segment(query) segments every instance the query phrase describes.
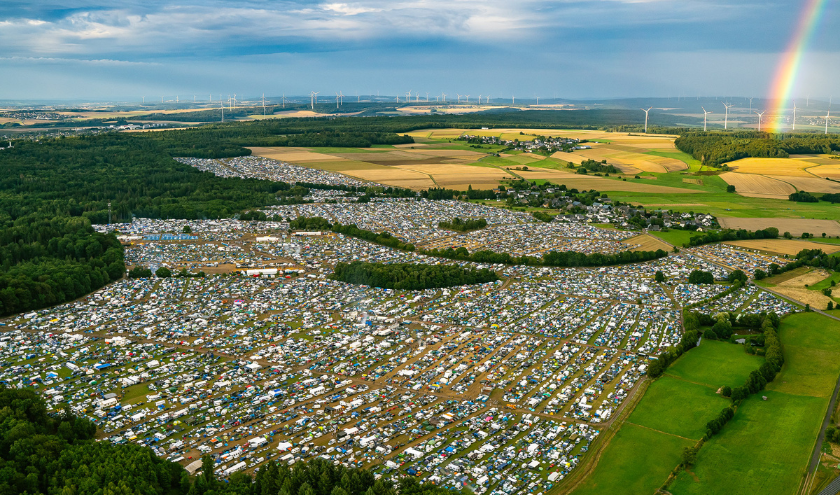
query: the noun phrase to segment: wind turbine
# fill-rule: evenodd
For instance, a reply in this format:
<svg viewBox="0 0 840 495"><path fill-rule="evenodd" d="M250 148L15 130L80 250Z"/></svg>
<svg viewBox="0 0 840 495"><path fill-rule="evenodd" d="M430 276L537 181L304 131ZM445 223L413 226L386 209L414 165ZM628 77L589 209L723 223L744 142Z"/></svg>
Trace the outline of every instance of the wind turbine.
<svg viewBox="0 0 840 495"><path fill-rule="evenodd" d="M458 102L458 104L460 104L460 100L462 95L461 94L457 94Z"/></svg>
<svg viewBox="0 0 840 495"><path fill-rule="evenodd" d="M410 89L406 94L406 102L410 103L410 99L412 91L411 93Z"/></svg>
<svg viewBox="0 0 840 495"><path fill-rule="evenodd" d="M220 98L221 119L221 122L224 122L224 109L223 102Z"/></svg>
<svg viewBox="0 0 840 495"><path fill-rule="evenodd" d="M469 96L470 96L468 93L466 96L465 94L466 102L467 103L469 103Z"/></svg>
<svg viewBox="0 0 840 495"><path fill-rule="evenodd" d="M319 92L315 92L313 90L310 94L311 104L311 109L314 110L314 102L315 104L317 94L319 94Z"/></svg>
<svg viewBox="0 0 840 495"><path fill-rule="evenodd" d="M481 105L481 101L482 95L480 94L478 98L478 104Z"/></svg>
<svg viewBox="0 0 840 495"><path fill-rule="evenodd" d="M644 132L647 133L648 120L649 112L652 108L652 107L647 108L649 109L642 109L644 108L640 109L645 112L645 121Z"/></svg>
<svg viewBox="0 0 840 495"><path fill-rule="evenodd" d="M421 93L417 92L415 95L415 103L419 103L419 94Z"/></svg>
<svg viewBox="0 0 840 495"><path fill-rule="evenodd" d="M429 102L429 94L430 93L426 92L426 102Z"/></svg>
<svg viewBox="0 0 840 495"><path fill-rule="evenodd" d="M339 94L340 93L336 92L336 107L338 110L339 106Z"/></svg>
<svg viewBox="0 0 840 495"><path fill-rule="evenodd" d="M447 94L443 93L441 94L442 98L442 102L444 103L446 102L446 98Z"/></svg>
<svg viewBox="0 0 840 495"><path fill-rule="evenodd" d="M830 113L830 111L828 111L826 116L825 127L825 133L827 136L828 125Z"/></svg>
<svg viewBox="0 0 840 495"><path fill-rule="evenodd" d="M752 113L752 109L751 108L752 102L754 98L755 97L750 97L749 100L750 104L750 108L749 109L750 113Z"/></svg>
<svg viewBox="0 0 840 495"><path fill-rule="evenodd" d="M512 105L515 105L515 96L512 95Z"/></svg>
<svg viewBox="0 0 840 495"><path fill-rule="evenodd" d="M266 114L265 97L263 92L262 97L262 104L264 112L264 117Z"/></svg>
<svg viewBox="0 0 840 495"><path fill-rule="evenodd" d="M794 99L793 106L793 113L792 130L795 131L795 127L796 111L797 109L796 104Z"/></svg>
<svg viewBox="0 0 840 495"><path fill-rule="evenodd" d="M536 96L536 104L538 107L539 103L539 96Z"/></svg>
<svg viewBox="0 0 840 495"><path fill-rule="evenodd" d="M234 92L233 99L233 107L236 108L236 104L237 100L236 98L236 94Z"/></svg>
<svg viewBox="0 0 840 495"><path fill-rule="evenodd" d="M724 105L726 110L725 113L725 130L728 129L728 110L734 105L730 104L724 103L722 104Z"/></svg>
<svg viewBox="0 0 840 495"><path fill-rule="evenodd" d="M143 103L144 105L145 103L145 96L142 97Z"/></svg>
<svg viewBox="0 0 840 495"><path fill-rule="evenodd" d="M760 112L754 111L759 117L759 123L758 132L761 132L761 128L762 118L765 112Z"/></svg>
<svg viewBox="0 0 840 495"><path fill-rule="evenodd" d="M341 92L340 90L338 95L340 99L340 105L343 106L343 99L345 96L342 91Z"/></svg>
<svg viewBox="0 0 840 495"><path fill-rule="evenodd" d="M713 113L714 112L709 112L705 110L705 108L701 106L702 110L703 108L704 116L704 132L706 132L707 128L707 116L709 113Z"/></svg>
<svg viewBox="0 0 840 495"><path fill-rule="evenodd" d="M283 92L282 99L282 105L285 110L285 104L286 102L285 95Z"/></svg>

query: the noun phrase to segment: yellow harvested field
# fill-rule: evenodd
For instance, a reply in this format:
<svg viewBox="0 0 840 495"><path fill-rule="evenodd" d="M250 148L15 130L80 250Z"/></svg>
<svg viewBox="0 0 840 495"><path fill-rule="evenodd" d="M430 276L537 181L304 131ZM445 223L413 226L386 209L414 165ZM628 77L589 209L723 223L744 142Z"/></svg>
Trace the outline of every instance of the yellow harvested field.
<svg viewBox="0 0 840 495"><path fill-rule="evenodd" d="M772 290L791 298L803 304L810 304L811 307L817 309L824 309L829 301L832 301L832 299L824 295L819 291L802 288L797 288L777 286L777 287L772 288Z"/></svg>
<svg viewBox="0 0 840 495"><path fill-rule="evenodd" d="M781 233L788 232L795 236L800 236L804 231L819 236L823 233L832 236L840 235L840 223L833 220L804 219L780 218L752 218L724 217L722 216L717 219L723 228L755 230L771 227L777 227Z"/></svg>
<svg viewBox="0 0 840 495"><path fill-rule="evenodd" d="M744 158L726 164L734 171L743 174L754 174L784 176L813 177L806 169L815 166L815 164L801 159L781 158Z"/></svg>
<svg viewBox="0 0 840 495"><path fill-rule="evenodd" d="M723 180L729 184L735 186L737 193L743 196L774 199L787 199L790 194L796 192L796 189L791 185L780 180L761 175L727 172L720 175Z"/></svg>
<svg viewBox="0 0 840 495"><path fill-rule="evenodd" d="M803 177L769 176L789 183L799 190L814 193L840 193L840 183L824 179L813 177Z"/></svg>
<svg viewBox="0 0 840 495"><path fill-rule="evenodd" d="M592 143L592 149L577 150L573 153L557 152L552 157L578 164L587 159L599 161L606 160L608 164L614 165L627 174L636 174L640 172L649 172L664 173L672 171L684 170L688 167L684 162L671 158L645 154L640 152L617 148L613 145Z"/></svg>
<svg viewBox="0 0 840 495"><path fill-rule="evenodd" d="M448 164L427 164L398 165L393 168L408 172L420 173L432 176L438 186L451 188L455 185L472 184L474 188L492 188L497 186L500 180L512 178L502 170L491 167L478 167L466 165Z"/></svg>
<svg viewBox="0 0 840 495"><path fill-rule="evenodd" d="M342 160L343 158L339 156L315 152L305 148L283 147L253 147L255 148L248 148L252 151L252 155L264 157L286 162L325 161L333 161Z"/></svg>
<svg viewBox="0 0 840 495"><path fill-rule="evenodd" d="M840 251L840 246L803 240L787 239L756 239L754 240L731 241L724 243L735 246L778 254L797 255L802 249L820 249L829 254Z"/></svg>
<svg viewBox="0 0 840 495"><path fill-rule="evenodd" d="M816 176L826 178L830 178L836 180L840 180L840 161L836 160L833 160L834 164L818 165L812 168L807 171Z"/></svg>
<svg viewBox="0 0 840 495"><path fill-rule="evenodd" d="M655 251L661 249L667 251L671 251L674 247L659 239L647 234L643 234L638 236L637 236L621 241L622 243L630 245L639 246L630 249L634 251Z"/></svg>
<svg viewBox="0 0 840 495"><path fill-rule="evenodd" d="M367 162L341 159L339 159L332 161L311 161L296 163L302 166L335 172L345 173L345 171L362 170L387 171L389 167L381 165L372 164Z"/></svg>
<svg viewBox="0 0 840 495"><path fill-rule="evenodd" d="M424 149L412 150L401 150L407 153L422 155L430 157L449 157L478 159L487 156L487 154L473 151L463 150L435 149Z"/></svg>

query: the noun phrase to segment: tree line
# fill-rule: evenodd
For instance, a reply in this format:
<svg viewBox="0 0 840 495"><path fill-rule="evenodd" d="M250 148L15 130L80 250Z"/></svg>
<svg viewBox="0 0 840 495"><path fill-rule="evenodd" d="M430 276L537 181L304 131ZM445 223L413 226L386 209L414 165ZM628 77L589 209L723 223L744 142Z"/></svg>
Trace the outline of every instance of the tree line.
<svg viewBox="0 0 840 495"><path fill-rule="evenodd" d="M715 231L709 231L698 235L692 236L686 246L697 246L705 244L722 242L736 240L763 239L776 239L779 235L779 230L773 226L768 228L754 231L750 231L743 229L726 229Z"/></svg>
<svg viewBox="0 0 840 495"><path fill-rule="evenodd" d="M793 154L827 154L840 150L840 137L836 135L812 134L778 134L750 131L734 131L730 132L683 132L675 141L675 146L682 151L688 153L705 165L718 167L728 162L749 157L776 158L786 158Z"/></svg>
<svg viewBox="0 0 840 495"><path fill-rule="evenodd" d="M498 280L497 273L488 269L480 269L468 268L452 265L433 265L402 263L397 264L367 263L359 261L355 261L349 264L340 262L336 265L332 279L349 283L384 288L402 290L419 290L486 283Z"/></svg>

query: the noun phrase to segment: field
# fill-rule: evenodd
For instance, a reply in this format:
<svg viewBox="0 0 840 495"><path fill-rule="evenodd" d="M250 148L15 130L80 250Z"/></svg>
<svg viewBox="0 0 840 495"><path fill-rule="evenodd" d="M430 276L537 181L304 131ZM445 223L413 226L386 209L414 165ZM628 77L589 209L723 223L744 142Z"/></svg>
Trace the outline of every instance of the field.
<svg viewBox="0 0 840 495"><path fill-rule="evenodd" d="M705 431L705 424L727 405L728 401L715 393L719 385L742 383L750 371L758 367L762 359L745 353L740 346L721 342L704 340L701 345L685 354L670 367L667 374L652 383L633 412L606 448L595 470L573 494L624 494L653 493L665 482L672 469L678 465L684 448L695 444Z"/></svg>
<svg viewBox="0 0 840 495"><path fill-rule="evenodd" d="M820 426L825 408L825 401L816 398L790 395L767 391L752 396L743 402L734 419L729 422L720 433L705 444L698 454L696 465L688 472L682 471L668 490L675 495L690 494L717 495L727 495L739 493L760 493L766 495L788 495L795 492L807 466L809 455ZM762 395L768 396L767 402L762 400Z"/></svg>
<svg viewBox="0 0 840 495"><path fill-rule="evenodd" d="M827 180L822 178L812 177L796 177L774 176L769 176L772 178L785 181L795 187L797 190L815 193L836 193L840 192L840 183Z"/></svg>
<svg viewBox="0 0 840 495"><path fill-rule="evenodd" d="M661 486L670 472L680 461L682 450L686 447L692 446L695 442L638 426L625 423L611 441L600 458L594 472L587 478L579 488L572 492L575 495L625 494L630 495L652 493Z"/></svg>
<svg viewBox="0 0 840 495"><path fill-rule="evenodd" d="M745 174L731 172L727 172L719 176L729 184L735 186L737 193L743 196L762 198L783 199L787 199L790 194L796 192L796 188L788 183L772 178L761 175Z"/></svg>
<svg viewBox="0 0 840 495"><path fill-rule="evenodd" d="M778 176L801 177L812 177L814 176L805 169L816 166L816 164L805 160L792 158L744 158L726 164L734 171L743 174L774 175Z"/></svg>
<svg viewBox="0 0 840 495"><path fill-rule="evenodd" d="M840 251L840 246L833 245L802 240L786 239L758 239L754 240L732 241L724 243L745 248L779 254L795 255L804 249L821 249L828 254Z"/></svg>
<svg viewBox="0 0 840 495"><path fill-rule="evenodd" d="M795 236L799 236L804 232L812 233L818 236L822 233L832 236L840 235L840 225L837 221L831 220L799 219L767 218L741 218L720 216L718 220L721 226L725 228L755 230L771 227L776 227L781 232L789 232Z"/></svg>
<svg viewBox="0 0 840 495"><path fill-rule="evenodd" d="M554 154L553 157L578 164L587 159L598 161L606 160L608 164L615 166L625 173L632 174L643 172L655 172L664 173L682 170L688 168L684 162L670 157L646 154L647 149L643 148L619 144L605 144L591 143L592 149L577 150L572 153L559 152ZM667 151L676 151L672 143L668 146L657 141L656 145L661 146Z"/></svg>
<svg viewBox="0 0 840 495"><path fill-rule="evenodd" d="M805 285L809 286L820 282L829 276L828 272L821 269L809 271L801 275L786 280L773 287L773 290L779 293L792 298L804 304L808 304L817 309L824 309L831 299L817 291L811 290Z"/></svg>
<svg viewBox="0 0 840 495"><path fill-rule="evenodd" d="M783 343L786 362L781 372L766 390L745 400L735 417L718 436L712 438L701 450L693 473L681 473L669 491L674 494L719 494L742 493L788 494L796 491L806 467L840 369L840 361L836 358L840 349L840 323L815 313L799 313L784 319L778 333ZM761 396L768 396L767 402Z"/></svg>
<svg viewBox="0 0 840 495"><path fill-rule="evenodd" d="M659 238L677 247L681 247L690 241L691 237L699 234L695 232L687 230L670 230L666 232L662 231L658 232L649 231L649 235Z"/></svg>
<svg viewBox="0 0 840 495"><path fill-rule="evenodd" d="M622 241L623 243L633 245L640 245L632 249L635 251L655 251L659 249L667 251L671 251L673 247L660 239L647 234L642 234Z"/></svg>

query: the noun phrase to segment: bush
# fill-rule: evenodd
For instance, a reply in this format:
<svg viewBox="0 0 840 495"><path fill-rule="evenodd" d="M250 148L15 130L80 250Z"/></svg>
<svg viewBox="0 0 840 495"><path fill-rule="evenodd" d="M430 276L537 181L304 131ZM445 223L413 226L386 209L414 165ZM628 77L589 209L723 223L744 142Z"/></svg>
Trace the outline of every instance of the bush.
<svg viewBox="0 0 840 495"><path fill-rule="evenodd" d="M728 185L726 189L727 192L730 193L735 193L736 191L736 187L733 185Z"/></svg>
<svg viewBox="0 0 840 495"><path fill-rule="evenodd" d="M155 271L155 275L160 278L168 278L172 276L172 272L166 267L165 266L161 266Z"/></svg>
<svg viewBox="0 0 840 495"><path fill-rule="evenodd" d="M148 278L152 276L152 273L150 269L145 267L139 266L134 266L128 273L129 278Z"/></svg>
<svg viewBox="0 0 840 495"><path fill-rule="evenodd" d="M731 397L732 393L732 390L730 386L723 386L721 389L721 395L724 397Z"/></svg>

